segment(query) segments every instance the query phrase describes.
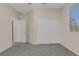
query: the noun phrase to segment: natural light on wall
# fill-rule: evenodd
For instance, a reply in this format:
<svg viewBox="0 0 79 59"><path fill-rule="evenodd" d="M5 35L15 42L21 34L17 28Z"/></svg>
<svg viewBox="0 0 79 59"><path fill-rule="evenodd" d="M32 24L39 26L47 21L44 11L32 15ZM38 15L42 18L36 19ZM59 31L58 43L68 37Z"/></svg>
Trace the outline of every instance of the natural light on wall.
<svg viewBox="0 0 79 59"><path fill-rule="evenodd" d="M71 33L72 31L77 32L79 32L79 4L74 4L70 9L70 29Z"/></svg>

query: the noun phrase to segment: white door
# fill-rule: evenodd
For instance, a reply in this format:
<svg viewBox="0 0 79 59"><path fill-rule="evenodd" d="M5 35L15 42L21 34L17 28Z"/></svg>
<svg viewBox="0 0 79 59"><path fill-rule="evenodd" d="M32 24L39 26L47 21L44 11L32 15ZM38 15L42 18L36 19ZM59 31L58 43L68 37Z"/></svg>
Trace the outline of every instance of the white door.
<svg viewBox="0 0 79 59"><path fill-rule="evenodd" d="M14 23L14 40L12 41L17 42L26 42L26 25L25 20L15 20Z"/></svg>
<svg viewBox="0 0 79 59"><path fill-rule="evenodd" d="M55 43L59 43L61 38L61 35L60 24L59 20L52 20L44 19L46 20L43 19L41 20L39 20L38 23L38 40L39 44L46 44Z"/></svg>

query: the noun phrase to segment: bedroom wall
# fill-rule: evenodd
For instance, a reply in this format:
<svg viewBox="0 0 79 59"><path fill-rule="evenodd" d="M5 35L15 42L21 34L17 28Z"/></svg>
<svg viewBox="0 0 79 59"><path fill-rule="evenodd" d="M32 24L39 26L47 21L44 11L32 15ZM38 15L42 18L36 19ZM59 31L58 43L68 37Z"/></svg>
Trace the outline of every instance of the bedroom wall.
<svg viewBox="0 0 79 59"><path fill-rule="evenodd" d="M62 10L62 19L61 23L62 27L62 37L61 44L72 51L73 52L78 55L79 55L79 46L78 48L79 42L79 32L70 32L70 24L69 20L70 22L69 17L69 10L72 5L73 4L67 4L67 6L66 4Z"/></svg>
<svg viewBox="0 0 79 59"><path fill-rule="evenodd" d="M29 14L29 38L28 42L32 44L37 45L37 38L36 27L37 21L36 23L35 15L35 11L31 11Z"/></svg>
<svg viewBox="0 0 79 59"><path fill-rule="evenodd" d="M16 18L16 14L9 5L5 4L0 4L0 52L1 52L7 49L12 46L12 20Z"/></svg>

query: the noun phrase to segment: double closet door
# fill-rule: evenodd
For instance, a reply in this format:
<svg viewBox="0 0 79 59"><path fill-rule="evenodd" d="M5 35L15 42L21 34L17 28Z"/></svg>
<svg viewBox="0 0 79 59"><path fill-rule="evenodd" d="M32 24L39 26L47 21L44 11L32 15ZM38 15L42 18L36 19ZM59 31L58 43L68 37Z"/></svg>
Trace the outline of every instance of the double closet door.
<svg viewBox="0 0 79 59"><path fill-rule="evenodd" d="M38 35L38 43L46 44L49 43L59 43L61 38L61 34L60 21L58 20L54 20L48 19L50 20L46 19L41 19L39 20L38 21L38 26L37 24L38 31L37 29L38 33L37 31Z"/></svg>

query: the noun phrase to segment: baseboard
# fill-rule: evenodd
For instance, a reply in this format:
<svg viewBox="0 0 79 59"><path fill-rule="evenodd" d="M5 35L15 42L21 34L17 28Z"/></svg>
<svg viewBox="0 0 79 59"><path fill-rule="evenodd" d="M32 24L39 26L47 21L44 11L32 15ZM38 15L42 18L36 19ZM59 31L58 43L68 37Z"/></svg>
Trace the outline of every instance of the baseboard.
<svg viewBox="0 0 79 59"><path fill-rule="evenodd" d="M26 41L29 43L33 45L39 45L37 43L29 41Z"/></svg>
<svg viewBox="0 0 79 59"><path fill-rule="evenodd" d="M79 55L79 54L76 53L78 52L76 52L69 47L61 43L61 45L72 52L77 56Z"/></svg>
<svg viewBox="0 0 79 59"><path fill-rule="evenodd" d="M26 43L28 41L15 41L12 43Z"/></svg>
<svg viewBox="0 0 79 59"><path fill-rule="evenodd" d="M33 45L45 44L60 44L60 42L38 42L36 43L34 42L29 41L27 42Z"/></svg>
<svg viewBox="0 0 79 59"><path fill-rule="evenodd" d="M6 49L1 50L0 53L3 53L4 52L11 47L12 47L12 44L11 44L7 47L6 48Z"/></svg>
<svg viewBox="0 0 79 59"><path fill-rule="evenodd" d="M38 42L38 44L60 44L60 42Z"/></svg>

